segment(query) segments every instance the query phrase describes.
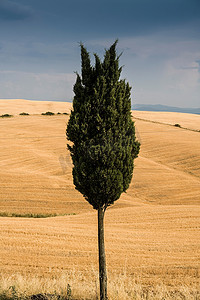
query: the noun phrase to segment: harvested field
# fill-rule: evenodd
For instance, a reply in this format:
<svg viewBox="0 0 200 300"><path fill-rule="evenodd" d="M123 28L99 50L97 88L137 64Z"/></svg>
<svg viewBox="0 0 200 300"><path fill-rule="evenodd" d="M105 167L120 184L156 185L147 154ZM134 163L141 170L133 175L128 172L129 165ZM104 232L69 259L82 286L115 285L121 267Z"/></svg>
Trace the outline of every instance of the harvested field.
<svg viewBox="0 0 200 300"><path fill-rule="evenodd" d="M0 115L6 113L13 114L13 118L0 118L0 213L37 214L76 214L43 219L15 218L0 217L0 241L1 255L0 266L3 275L8 276L15 274L38 276L46 278L51 278L72 270L79 271L87 277L93 277L97 269L97 214L74 188L71 172L72 165L66 146L65 130L69 116L64 115L42 116L41 112L51 111L56 112L70 111L71 104L63 103L55 103L55 109L48 107L49 103L43 102L40 109L28 101L18 101L17 109L10 100L0 100ZM199 281L200 234L200 133L164 124L178 123L192 129L199 130L199 116L176 113L167 113L165 117L159 119L156 113L133 112L134 116L141 118L135 120L137 135L141 143L140 157L135 160L135 168L132 182L128 191L106 212L105 223L106 249L107 255L108 273L111 277L115 274L125 274L134 280L138 277L142 284L152 285L161 284L176 286L183 284L187 286L198 287ZM30 116L18 116L22 111L28 112Z"/></svg>
<svg viewBox="0 0 200 300"><path fill-rule="evenodd" d="M195 114L170 112L162 112L144 111L133 111L133 116L140 119L153 121L154 122L160 122L160 123L173 125L178 124L182 127L187 128L191 130L200 130L200 119L199 115Z"/></svg>
<svg viewBox="0 0 200 300"><path fill-rule="evenodd" d="M163 282L167 284L197 284L199 271L198 267L199 251L199 208L195 206L159 206L141 205L136 207L116 209L109 209L106 215L105 226L107 260L109 272L120 274L124 272L130 275L142 278L143 283L156 284ZM44 219L0 218L1 236L1 268L5 274L19 273L25 274L39 274L45 276L59 275L62 271L78 270L85 274L89 274L92 269L97 269L97 219L95 213L91 212L73 216L59 217Z"/></svg>
<svg viewBox="0 0 200 300"><path fill-rule="evenodd" d="M7 114L18 115L23 112L31 114L40 114L49 111L56 113L60 112L61 113L65 112L70 113L72 105L72 103L66 102L45 101L38 101L19 99L0 99L0 115Z"/></svg>

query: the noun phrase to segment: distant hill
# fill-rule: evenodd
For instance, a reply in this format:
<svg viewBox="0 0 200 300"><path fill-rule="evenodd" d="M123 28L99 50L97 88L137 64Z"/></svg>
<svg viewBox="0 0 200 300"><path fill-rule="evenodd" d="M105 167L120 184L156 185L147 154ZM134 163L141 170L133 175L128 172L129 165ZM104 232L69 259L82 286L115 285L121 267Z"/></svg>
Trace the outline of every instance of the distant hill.
<svg viewBox="0 0 200 300"><path fill-rule="evenodd" d="M132 110L147 111L156 111L163 112L176 112L187 113L196 114L200 114L200 108L183 108L168 106L157 104L158 105L141 104L135 104L131 106Z"/></svg>

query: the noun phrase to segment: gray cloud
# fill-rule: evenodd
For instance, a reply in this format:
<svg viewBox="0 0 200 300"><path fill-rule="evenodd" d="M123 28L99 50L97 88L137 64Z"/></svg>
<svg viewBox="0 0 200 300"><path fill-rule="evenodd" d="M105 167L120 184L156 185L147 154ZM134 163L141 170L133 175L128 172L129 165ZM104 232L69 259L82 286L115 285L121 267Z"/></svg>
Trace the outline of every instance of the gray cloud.
<svg viewBox="0 0 200 300"><path fill-rule="evenodd" d="M9 98L13 99L17 98L22 99L27 99L50 100L72 100L72 95L73 85L75 81L76 75L73 73L41 73L10 71L0 71L0 84L1 98Z"/></svg>
<svg viewBox="0 0 200 300"><path fill-rule="evenodd" d="M182 67L179 69L184 70L195 70L200 68L197 67Z"/></svg>
<svg viewBox="0 0 200 300"><path fill-rule="evenodd" d="M82 41L91 53L96 52L103 58L105 46L107 49L115 39L119 37L118 52L124 52L120 61L124 67L122 75L133 85L132 96L137 103L154 103L184 105L190 100L191 105L198 106L199 100L200 86L198 81L200 69L200 0L105 0L99 1L83 0L0 0L0 30L1 34L0 49L0 83L1 97L10 98L51 99L71 99L73 95L72 90L75 77L65 77L64 73L80 72L80 49L77 42Z"/></svg>
<svg viewBox="0 0 200 300"><path fill-rule="evenodd" d="M122 1L118 0L108 0L96 1L94 6L94 0L41 0L28 0L29 7L25 6L26 0L15 0L17 3L10 0L0 0L0 18L12 20L15 19L24 19L31 15L33 8L36 18L36 22L29 27L29 31L35 35L39 36L43 35L44 40L51 34L58 37L73 38L77 41L95 37L100 38L128 36L135 36L146 35L165 30L173 32L177 36L183 35L194 36L199 36L200 17L199 13L200 9L200 0L194 0L126 0ZM47 27L49 31L47 36L45 30Z"/></svg>
<svg viewBox="0 0 200 300"><path fill-rule="evenodd" d="M66 1L60 0L59 4L63 3L57 9L55 18L61 18L63 21L62 25L67 24L64 22L72 22L76 19L74 26L74 32L78 31L85 36L87 31L91 34L99 34L103 33L103 37L110 35L113 36L117 35L119 37L122 35L133 36L144 35L156 32L160 32L164 29L173 31L177 28L179 31L187 31L199 36L200 14L199 16L200 6L200 0L162 0L164 1L158 0L124 0L123 2L119 0L104 0L96 2L94 5L92 0L82 1Z"/></svg>
<svg viewBox="0 0 200 300"><path fill-rule="evenodd" d="M198 69L199 74L200 72L200 60L196 60L196 62L199 64Z"/></svg>
<svg viewBox="0 0 200 300"><path fill-rule="evenodd" d="M19 41L4 41L0 43L0 70L13 70L25 72L38 72L42 73L51 72L65 73L67 71L72 72L76 71L79 66L79 61L76 59L79 58L79 46L75 43L66 43L62 42L58 43L54 42L49 43L25 41L25 38L23 42Z"/></svg>
<svg viewBox="0 0 200 300"><path fill-rule="evenodd" d="M19 20L24 20L32 16L33 14L33 9L28 6L23 5L9 0L1 0L0 5L0 20L14 20L12 21Z"/></svg>

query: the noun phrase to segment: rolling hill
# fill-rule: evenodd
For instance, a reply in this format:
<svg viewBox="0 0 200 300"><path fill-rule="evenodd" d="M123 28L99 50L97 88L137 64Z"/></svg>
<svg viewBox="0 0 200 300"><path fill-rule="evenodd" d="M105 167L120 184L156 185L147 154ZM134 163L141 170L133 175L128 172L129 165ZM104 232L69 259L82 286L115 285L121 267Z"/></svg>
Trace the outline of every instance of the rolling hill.
<svg viewBox="0 0 200 300"><path fill-rule="evenodd" d="M45 111L62 112L70 112L71 103L44 103L25 100L0 100L0 115L6 113L14 115L10 118L0 118L1 135L0 140L0 213L11 214L69 214L69 215L43 219L0 217L0 239L1 255L0 268L4 274L35 274L41 276L59 276L60 272L64 272L72 269L79 270L88 276L92 268L97 269L97 218L96 213L80 194L75 190L71 173L72 165L69 153L66 147L67 142L65 132L69 116L63 115L44 116L40 114ZM133 118L135 122L137 136L141 144L140 156L136 159L133 177L129 190L106 212L106 248L109 274L126 272L131 278L137 275L144 284L155 284L162 283L176 285L183 283L194 285L198 284L200 238L199 234L200 216L200 133L193 130L199 130L199 117L194 115L175 113L157 113L133 111ZM29 112L29 116L18 115L24 111ZM173 126L179 122L185 129Z"/></svg>

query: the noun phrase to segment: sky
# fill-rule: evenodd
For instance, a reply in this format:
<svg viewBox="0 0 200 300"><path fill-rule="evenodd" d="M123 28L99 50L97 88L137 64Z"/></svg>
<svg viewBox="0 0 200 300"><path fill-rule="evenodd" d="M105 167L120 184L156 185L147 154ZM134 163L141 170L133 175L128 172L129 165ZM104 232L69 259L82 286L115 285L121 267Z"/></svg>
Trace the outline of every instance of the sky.
<svg viewBox="0 0 200 300"><path fill-rule="evenodd" d="M120 63L123 67L121 78L127 80L132 87L132 104L159 104L182 107L200 107L200 0L72 0L0 0L0 99L17 99L73 101L73 87L76 77L75 72L80 72L80 42L82 42L90 53L92 62L95 52L103 59L104 51L118 38L117 52L123 54L120 58Z"/></svg>

